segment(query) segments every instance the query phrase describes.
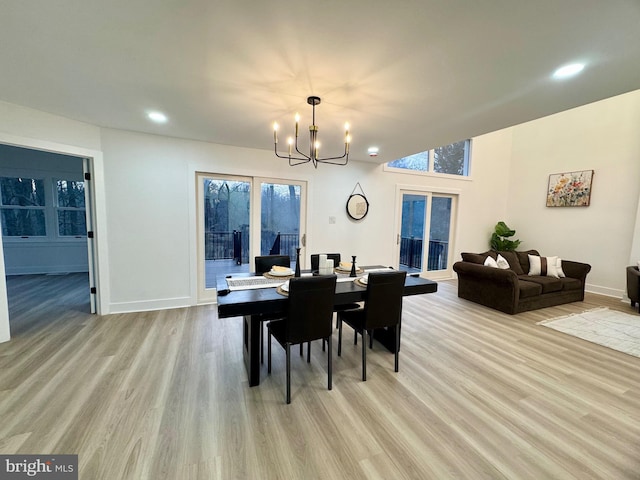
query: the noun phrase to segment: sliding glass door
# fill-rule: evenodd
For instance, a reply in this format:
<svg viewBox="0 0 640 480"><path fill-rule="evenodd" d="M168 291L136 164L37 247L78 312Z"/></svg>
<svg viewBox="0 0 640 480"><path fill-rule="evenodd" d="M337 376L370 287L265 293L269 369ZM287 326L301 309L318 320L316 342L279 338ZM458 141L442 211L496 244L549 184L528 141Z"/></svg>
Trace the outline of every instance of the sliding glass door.
<svg viewBox="0 0 640 480"><path fill-rule="evenodd" d="M399 268L411 273L426 272L431 272L430 278L450 275L451 269L450 247L452 235L452 221L454 217L457 196L430 192L400 189L398 193L398 197L397 254Z"/></svg>
<svg viewBox="0 0 640 480"><path fill-rule="evenodd" d="M217 278L222 275L252 271L255 255L289 255L293 266L296 258L296 248L302 248L301 257L304 263L304 251L306 215L306 183L286 180L198 173L196 177L197 187L198 255L198 302L203 303L215 301Z"/></svg>

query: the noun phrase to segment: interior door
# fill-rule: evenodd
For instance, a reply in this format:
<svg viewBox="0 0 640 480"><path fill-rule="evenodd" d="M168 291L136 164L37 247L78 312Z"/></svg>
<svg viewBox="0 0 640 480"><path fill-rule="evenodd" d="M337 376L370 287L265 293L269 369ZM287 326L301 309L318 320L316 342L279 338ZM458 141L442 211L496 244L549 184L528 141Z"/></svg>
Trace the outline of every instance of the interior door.
<svg viewBox="0 0 640 480"><path fill-rule="evenodd" d="M85 204L85 212L87 235L87 245L88 265L90 296L90 307L91 313L96 313L98 300L99 302L95 268L96 254L94 218L95 216L93 196L93 191L91 179L91 160L84 157L83 162Z"/></svg>

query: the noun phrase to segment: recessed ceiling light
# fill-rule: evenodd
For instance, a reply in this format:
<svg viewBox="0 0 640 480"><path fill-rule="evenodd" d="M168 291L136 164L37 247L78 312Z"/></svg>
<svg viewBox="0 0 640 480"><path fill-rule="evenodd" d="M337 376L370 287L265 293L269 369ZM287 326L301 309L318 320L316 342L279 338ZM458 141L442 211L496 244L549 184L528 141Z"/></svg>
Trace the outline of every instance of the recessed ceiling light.
<svg viewBox="0 0 640 480"><path fill-rule="evenodd" d="M156 111L152 111L147 114L148 118L153 121L157 123L163 123L167 122L168 119L166 115L161 112Z"/></svg>
<svg viewBox="0 0 640 480"><path fill-rule="evenodd" d="M378 155L379 149L378 147L373 146L368 148L368 152L369 156L374 157Z"/></svg>
<svg viewBox="0 0 640 480"><path fill-rule="evenodd" d="M556 70L553 74L553 78L559 79L563 79L571 77L578 74L584 69L585 65L584 63L573 63L561 67Z"/></svg>

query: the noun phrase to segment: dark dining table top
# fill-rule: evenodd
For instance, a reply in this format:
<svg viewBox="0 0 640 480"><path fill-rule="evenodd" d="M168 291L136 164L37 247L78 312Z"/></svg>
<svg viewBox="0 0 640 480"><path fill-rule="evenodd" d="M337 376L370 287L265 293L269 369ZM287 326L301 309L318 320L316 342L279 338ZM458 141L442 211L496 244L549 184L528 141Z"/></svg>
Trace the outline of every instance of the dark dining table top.
<svg viewBox="0 0 640 480"><path fill-rule="evenodd" d="M218 316L221 318L268 313L284 312L287 305L287 297L277 292L275 287L229 291L227 281L228 276L222 275L217 278L218 304ZM364 300L366 288L353 281L341 281L336 284L336 293L334 301L335 305L347 304ZM416 295L437 292L437 282L419 277L415 274L406 276L404 295ZM231 277L238 278L254 276L254 273L236 273ZM385 268L381 266L363 266L364 270L371 268Z"/></svg>

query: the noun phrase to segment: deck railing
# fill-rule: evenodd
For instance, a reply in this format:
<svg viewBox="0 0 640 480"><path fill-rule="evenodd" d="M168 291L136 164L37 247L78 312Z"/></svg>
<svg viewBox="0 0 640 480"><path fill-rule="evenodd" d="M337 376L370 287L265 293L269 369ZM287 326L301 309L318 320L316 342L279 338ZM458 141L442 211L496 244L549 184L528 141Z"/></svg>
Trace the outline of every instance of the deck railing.
<svg viewBox="0 0 640 480"><path fill-rule="evenodd" d="M423 238L407 237L401 237L400 252L400 265L412 269L422 270L422 262L423 242ZM428 271L447 269L448 257L448 242L434 240L430 240L428 245L427 266Z"/></svg>

